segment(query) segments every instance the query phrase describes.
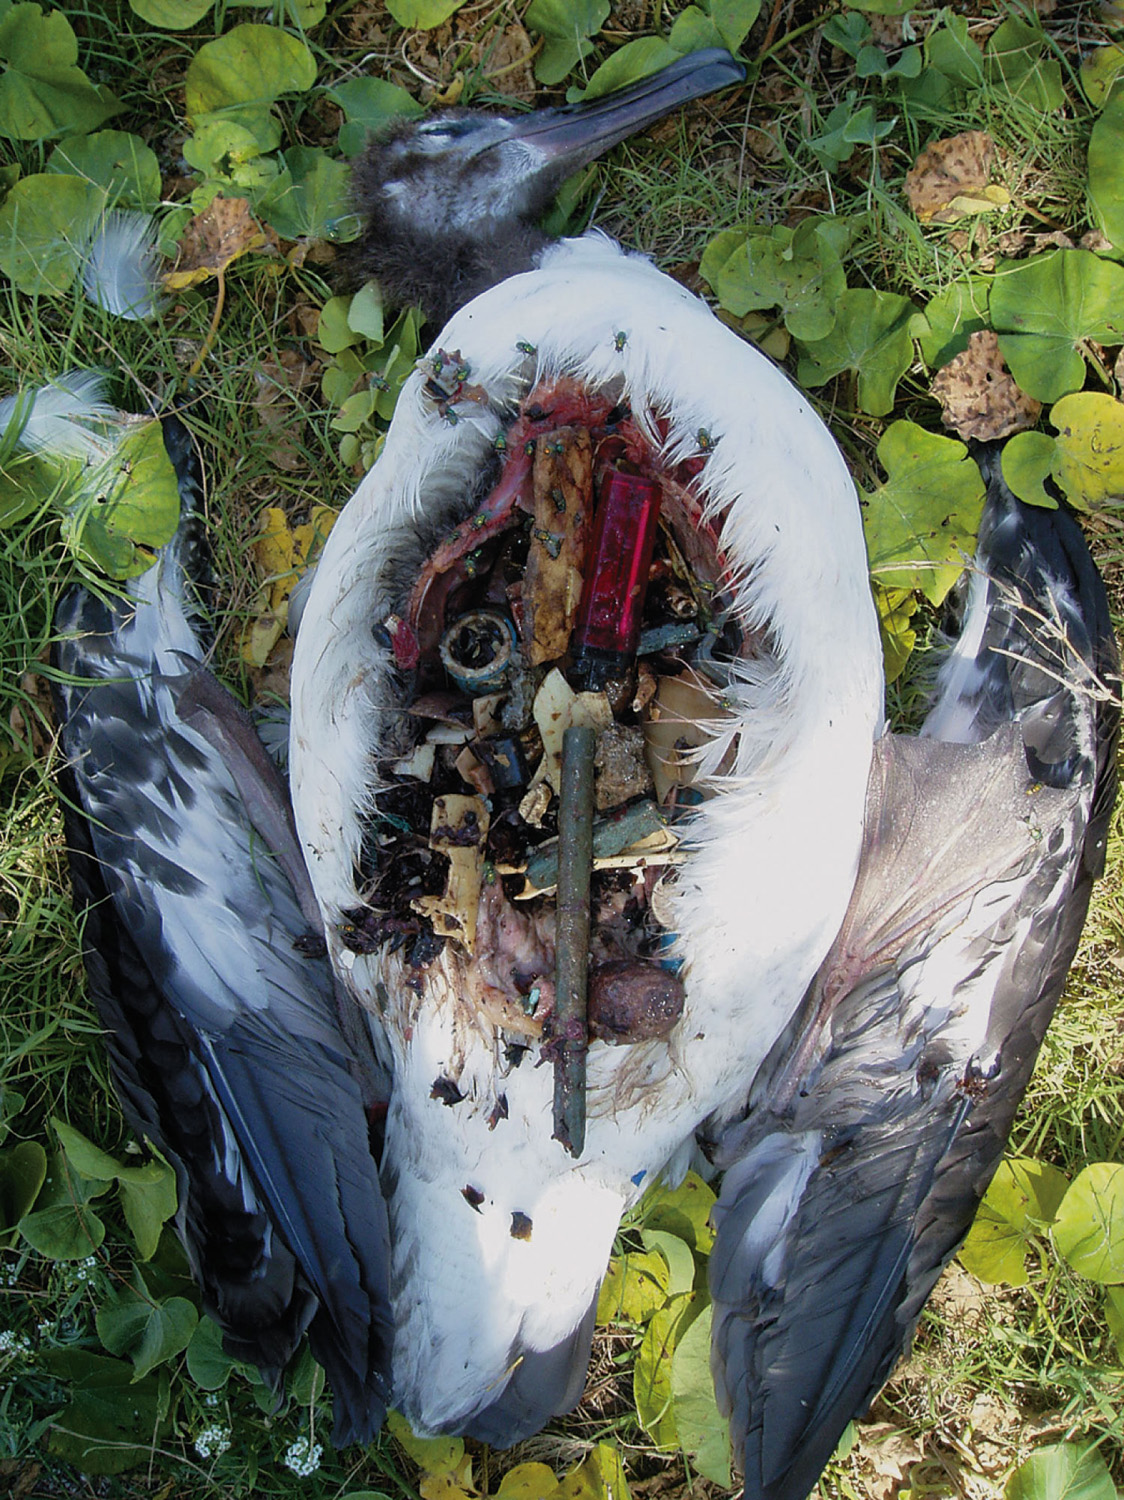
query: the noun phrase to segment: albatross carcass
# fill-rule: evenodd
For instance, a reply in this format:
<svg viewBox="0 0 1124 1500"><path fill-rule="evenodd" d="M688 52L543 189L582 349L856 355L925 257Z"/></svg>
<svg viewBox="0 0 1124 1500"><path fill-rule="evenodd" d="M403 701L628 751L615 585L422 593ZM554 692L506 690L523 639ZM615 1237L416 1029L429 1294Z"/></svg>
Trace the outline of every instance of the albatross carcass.
<svg viewBox="0 0 1124 1500"><path fill-rule="evenodd" d="M63 739L83 820L69 819L77 895L88 904L88 960L128 1115L178 1165L184 1240L234 1347L274 1371L306 1325L337 1395L337 1442L365 1438L382 1418L393 1334L393 1399L418 1429L516 1442L580 1395L599 1280L621 1212L659 1175L678 1172L697 1134L726 1169L713 1264L716 1377L745 1465L747 1495L797 1500L886 1372L992 1172L1077 938L1111 800L1115 712L1102 687L1115 668L1098 580L1071 520L1025 513L994 482L962 631L920 740L882 739L880 656L854 491L835 445L798 391L680 287L596 235L549 245L530 226L568 169L673 102L736 76L713 56L677 68L595 109L599 138L583 143L580 109L505 120L456 113L396 133L366 164L367 269L446 312L462 302L403 391L383 454L340 518L319 567L296 642L291 785L311 893L236 711L205 679L173 549L124 610L79 595L62 611ZM552 1074L577 1035L556 1019L556 897L569 831L557 813L568 762L566 728L598 741L591 917L584 1133L557 1118ZM336 994L316 949L320 936L351 1001ZM389 1109L370 1154L367 1114L387 1101Z"/></svg>

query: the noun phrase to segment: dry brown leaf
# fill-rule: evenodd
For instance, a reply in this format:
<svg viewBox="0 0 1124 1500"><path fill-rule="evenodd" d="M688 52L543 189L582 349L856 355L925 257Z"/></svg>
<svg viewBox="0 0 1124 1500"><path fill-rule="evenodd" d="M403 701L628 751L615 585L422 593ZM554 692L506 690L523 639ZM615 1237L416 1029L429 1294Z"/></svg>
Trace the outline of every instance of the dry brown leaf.
<svg viewBox="0 0 1124 1500"><path fill-rule="evenodd" d="M942 407L942 422L963 438L992 440L1034 427L1041 413L1041 404L1024 393L1016 384L1006 367L999 349L998 334L986 328L971 334L968 348L934 375L930 390Z"/></svg>
<svg viewBox="0 0 1124 1500"><path fill-rule="evenodd" d="M481 60L485 67L485 76L489 82L498 85L504 94L529 103L535 101L536 85L532 68L535 46L524 27L516 21L509 25L494 43L484 46Z"/></svg>
<svg viewBox="0 0 1124 1500"><path fill-rule="evenodd" d="M163 278L167 289L175 291L194 285L212 275L224 271L229 264L240 256L265 244L267 235L251 214L248 200L241 198L228 199L219 195L206 210L192 219L181 237L176 267Z"/></svg>
<svg viewBox="0 0 1124 1500"><path fill-rule="evenodd" d="M985 131L971 131L933 142L921 152L905 180L906 197L921 223L951 223L967 214L985 212L1009 204L1010 196L1006 189L989 184L995 158L994 141Z"/></svg>

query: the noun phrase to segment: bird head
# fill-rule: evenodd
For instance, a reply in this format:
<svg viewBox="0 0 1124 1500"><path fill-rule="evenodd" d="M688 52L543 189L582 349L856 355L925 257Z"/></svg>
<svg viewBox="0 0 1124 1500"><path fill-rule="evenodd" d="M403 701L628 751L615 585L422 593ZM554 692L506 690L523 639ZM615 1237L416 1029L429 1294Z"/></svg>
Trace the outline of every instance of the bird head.
<svg viewBox="0 0 1124 1500"><path fill-rule="evenodd" d="M745 70L720 48L691 54L625 89L592 101L517 115L492 115L459 109L398 126L372 144L356 172L355 190L365 221L365 234L354 259L356 272L378 279L386 296L395 302L418 301L432 316L443 317L488 286L530 266L548 238L536 224L566 178L620 142L693 99L743 80Z"/></svg>

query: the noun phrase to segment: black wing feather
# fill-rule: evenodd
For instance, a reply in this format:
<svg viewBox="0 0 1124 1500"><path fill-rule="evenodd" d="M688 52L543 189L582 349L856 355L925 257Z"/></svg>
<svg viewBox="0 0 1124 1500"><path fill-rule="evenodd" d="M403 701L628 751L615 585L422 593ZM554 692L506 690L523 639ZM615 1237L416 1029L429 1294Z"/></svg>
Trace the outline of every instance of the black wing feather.
<svg viewBox="0 0 1124 1500"><path fill-rule="evenodd" d="M727 1171L716 1213L718 1232L710 1270L715 1309L713 1359L717 1388L744 1453L745 1496L799 1500L811 1489L849 1420L864 1410L892 1369L943 1266L957 1249L995 1169L1077 945L1114 798L1118 705L1109 691L1119 670L1104 591L1077 525L1065 512L1029 511L1005 489L993 454L986 454L989 492L961 641L942 674L924 739L885 739L874 757L860 875L843 928L796 1021L755 1082L749 1111L721 1137L717 1155Z"/></svg>
<svg viewBox="0 0 1124 1500"><path fill-rule="evenodd" d="M388 1388L390 1336L386 1218L363 1105L374 1088L345 1030L327 961L307 954L309 922L290 873L300 864L286 804L266 778L245 793L253 768L234 774L197 722L201 694L212 723L236 736L244 726L244 713L199 666L196 616L184 567L199 557L198 525L190 509L176 539L137 588L134 603L110 604L78 589L60 603L57 702L67 768L61 780L76 902L86 912L84 944L92 994L107 1030L111 1061L126 1116L175 1166L180 1189L179 1229L208 1304L225 1331L228 1348L275 1380L305 1329L337 1395L336 1442L368 1439L382 1422ZM181 493L189 502L200 484L181 428L168 444L181 469Z"/></svg>

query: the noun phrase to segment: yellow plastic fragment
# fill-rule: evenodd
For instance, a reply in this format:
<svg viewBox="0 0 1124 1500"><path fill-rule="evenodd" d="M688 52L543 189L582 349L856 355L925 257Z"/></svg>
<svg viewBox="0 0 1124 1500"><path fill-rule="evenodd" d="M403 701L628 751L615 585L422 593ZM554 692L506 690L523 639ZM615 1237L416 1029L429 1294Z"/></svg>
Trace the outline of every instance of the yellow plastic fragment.
<svg viewBox="0 0 1124 1500"><path fill-rule="evenodd" d="M448 857L449 869L445 891L440 895L425 895L410 902L413 909L431 921L435 934L456 939L470 953L474 952L478 909L483 876L485 846L489 827L489 815L486 803L481 797L450 794L435 798L432 811L429 847Z"/></svg>

